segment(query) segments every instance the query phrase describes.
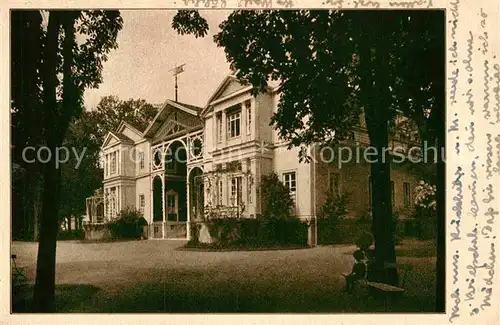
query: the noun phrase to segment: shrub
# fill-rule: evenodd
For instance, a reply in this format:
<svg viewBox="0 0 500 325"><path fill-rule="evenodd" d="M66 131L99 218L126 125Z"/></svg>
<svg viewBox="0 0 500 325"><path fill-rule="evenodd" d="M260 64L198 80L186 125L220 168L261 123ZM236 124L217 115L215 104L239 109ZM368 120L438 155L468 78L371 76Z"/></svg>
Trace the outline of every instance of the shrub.
<svg viewBox="0 0 500 325"><path fill-rule="evenodd" d="M245 218L239 219L235 218L215 219L206 223L212 238L217 245L228 246L232 245L241 246L256 246L260 247L282 245L307 245L307 234L308 224L297 219L290 219L286 220L273 218L261 218L257 219L249 219ZM197 241L197 237L193 237L193 242Z"/></svg>
<svg viewBox="0 0 500 325"><path fill-rule="evenodd" d="M137 210L128 208L121 211L119 218L111 221L107 224L113 238L140 238L143 233L143 228L147 223L146 219L142 217L142 214Z"/></svg>
<svg viewBox="0 0 500 325"><path fill-rule="evenodd" d="M292 214L294 203L290 195L289 189L280 181L278 175L274 173L267 175L263 175L260 184L262 199L262 218L279 219L288 219L292 218Z"/></svg>
<svg viewBox="0 0 500 325"><path fill-rule="evenodd" d="M340 196L334 193L330 192L327 194L327 198L325 202L321 207L318 212L318 219L325 219L334 222L344 218L347 213L347 195L344 194Z"/></svg>
<svg viewBox="0 0 500 325"><path fill-rule="evenodd" d="M83 240L85 236L85 233L83 229L75 229L77 230L65 231L59 231L57 236L57 240Z"/></svg>

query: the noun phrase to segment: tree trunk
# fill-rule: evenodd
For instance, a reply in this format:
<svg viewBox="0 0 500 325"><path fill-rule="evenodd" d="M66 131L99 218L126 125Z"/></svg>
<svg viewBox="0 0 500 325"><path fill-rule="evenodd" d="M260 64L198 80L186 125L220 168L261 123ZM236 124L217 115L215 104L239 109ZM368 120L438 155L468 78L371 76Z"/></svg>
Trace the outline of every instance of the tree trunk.
<svg viewBox="0 0 500 325"><path fill-rule="evenodd" d="M391 94L388 86L391 78L388 60L387 46L384 46L388 36L385 32L386 24L390 24L391 14L372 13L362 20L361 31L364 43L359 52L359 61L360 95L362 100L365 116L365 120L370 141L370 146L376 150L376 155L369 157L372 181L372 228L375 244L375 263L369 271L369 276L377 281L394 285L398 285L398 274L396 266L396 259L394 239L394 227L392 219L392 210L390 178L390 156L388 152L389 124L390 117L388 103L390 103Z"/></svg>
<svg viewBox="0 0 500 325"><path fill-rule="evenodd" d="M371 276L377 281L394 285L398 285L398 277L396 265L396 259L394 237L394 227L392 217L392 201L390 177L390 156L386 150L388 147L388 132L386 131L388 127L388 122L381 120L374 122L378 118L372 115L380 114L382 112L368 109L365 115L367 121L367 125L371 147L375 148L377 155L369 158L374 162L370 163L372 183L372 211L373 221L372 228L374 236L375 246L375 264L371 271Z"/></svg>
<svg viewBox="0 0 500 325"><path fill-rule="evenodd" d="M56 169L54 162L50 162L46 164L44 169L43 200L37 261L37 266L34 293L34 312L54 312L55 283L56 241L58 227L58 200L59 170ZM47 44L45 50L42 76L43 84L44 124L46 128L47 146L53 153L58 144L54 124L57 120L57 108L56 91L57 81L56 72L59 29L60 25L59 16L60 15L51 10L47 31Z"/></svg>

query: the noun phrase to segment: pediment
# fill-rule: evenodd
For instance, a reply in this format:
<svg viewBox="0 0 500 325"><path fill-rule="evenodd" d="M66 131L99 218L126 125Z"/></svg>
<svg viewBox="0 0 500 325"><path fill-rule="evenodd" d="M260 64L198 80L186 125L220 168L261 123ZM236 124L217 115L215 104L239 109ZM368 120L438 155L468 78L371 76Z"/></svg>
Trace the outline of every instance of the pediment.
<svg viewBox="0 0 500 325"><path fill-rule="evenodd" d="M243 85L235 79L231 79L223 88L220 93L214 100L225 97L232 94L245 88L247 88L248 87Z"/></svg>
<svg viewBox="0 0 500 325"><path fill-rule="evenodd" d="M110 146L111 146L120 142L118 137L112 133L110 131L103 142L102 147L103 148Z"/></svg>
<svg viewBox="0 0 500 325"><path fill-rule="evenodd" d="M156 135L154 136L154 140L160 139L181 133L187 130L186 126L176 121L172 120L169 120L163 124L160 128Z"/></svg>

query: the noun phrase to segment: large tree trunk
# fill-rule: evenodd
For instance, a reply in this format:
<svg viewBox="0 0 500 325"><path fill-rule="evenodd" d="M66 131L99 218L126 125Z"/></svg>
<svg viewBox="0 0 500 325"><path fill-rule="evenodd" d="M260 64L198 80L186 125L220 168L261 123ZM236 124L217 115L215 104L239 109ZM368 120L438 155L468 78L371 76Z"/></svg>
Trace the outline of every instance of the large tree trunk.
<svg viewBox="0 0 500 325"><path fill-rule="evenodd" d="M374 115L381 114L380 110L367 109L365 114L371 147L376 149L377 155L370 158L373 162L370 165L371 169L372 187L372 210L373 222L372 229L374 234L375 248L375 264L370 272L372 277L377 281L394 285L398 285L398 275L396 265L396 259L394 237L394 227L392 217L392 204L390 176L390 156L386 150L388 147L388 124L387 120L379 119Z"/></svg>
<svg viewBox="0 0 500 325"><path fill-rule="evenodd" d="M59 172L55 167L55 163L53 162L46 164L44 169L43 200L37 261L37 266L34 293L34 312L54 312L55 282L56 240L58 228L58 198ZM57 59L58 39L60 23L58 14L51 11L47 31L47 43L44 54L43 75L42 73L43 83L44 123L46 129L47 147L54 153L55 149L58 144L54 124L57 120L57 109L56 90L57 82L56 71Z"/></svg>
<svg viewBox="0 0 500 325"><path fill-rule="evenodd" d="M76 91L72 77L73 51L75 40L74 22L78 13L74 11L70 12L50 11L43 75L44 95L44 121L48 148L54 153L57 147L62 145L65 134L77 105L76 98ZM42 312L54 312L55 280L56 247L59 224L59 205L61 169L56 167L53 161L45 165L42 220L40 232L40 238L37 261L37 271L34 294L35 311ZM56 71L59 29L62 24L64 28L63 55L63 96L62 109L58 111L58 105L56 95L57 78Z"/></svg>
<svg viewBox="0 0 500 325"><path fill-rule="evenodd" d="M360 48L359 63L360 93L364 107L365 118L371 147L375 149L377 154L370 157L371 162L372 192L372 227L375 244L375 263L369 271L369 274L374 280L394 285L398 285L398 274L396 266L396 259L394 239L394 227L392 219L392 210L390 176L390 156L388 151L389 123L390 117L388 104L391 100L391 94L388 86L390 82L390 73L386 43L388 35L385 34L386 24L390 24L391 14L387 13L383 16L379 13L373 13L362 20L361 31L365 45Z"/></svg>

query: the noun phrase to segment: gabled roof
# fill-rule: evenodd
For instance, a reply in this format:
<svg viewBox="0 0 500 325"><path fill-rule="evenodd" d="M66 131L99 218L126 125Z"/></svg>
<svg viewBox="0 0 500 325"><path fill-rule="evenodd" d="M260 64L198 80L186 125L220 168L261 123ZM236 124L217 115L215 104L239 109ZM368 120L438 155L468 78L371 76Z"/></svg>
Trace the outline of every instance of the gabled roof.
<svg viewBox="0 0 500 325"><path fill-rule="evenodd" d="M107 136L105 138L101 147L101 148L105 148L109 143L112 138L116 139L119 143L125 143L132 144L134 143L133 140L126 136L120 133L118 134L116 134L112 132L108 132Z"/></svg>
<svg viewBox="0 0 500 325"><path fill-rule="evenodd" d="M209 109L211 104L219 101L218 97L223 93L228 85L232 82L236 82L244 86L236 77L237 72L233 74L230 74L225 77L216 89L215 91L206 103L205 107L201 110L200 115L205 116ZM223 98L229 98L237 95L243 92L246 92L252 88L251 84L247 86L242 88L238 90L233 93L226 95L219 100L223 100ZM266 90L272 92L277 87L276 82L271 81Z"/></svg>
<svg viewBox="0 0 500 325"><path fill-rule="evenodd" d="M164 104L152 121L143 133L143 136L148 137L152 136L153 133L156 133L157 129L164 123L168 115L172 108L176 108L189 114L193 116L198 117L200 112L203 109L194 105L177 102L167 99Z"/></svg>
<svg viewBox="0 0 500 325"><path fill-rule="evenodd" d="M134 131L137 135L142 137L145 127L143 127L136 125L131 124L133 123L122 121L117 128L115 133L118 134L120 134L126 126L127 127Z"/></svg>

